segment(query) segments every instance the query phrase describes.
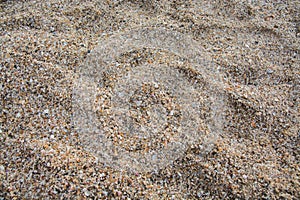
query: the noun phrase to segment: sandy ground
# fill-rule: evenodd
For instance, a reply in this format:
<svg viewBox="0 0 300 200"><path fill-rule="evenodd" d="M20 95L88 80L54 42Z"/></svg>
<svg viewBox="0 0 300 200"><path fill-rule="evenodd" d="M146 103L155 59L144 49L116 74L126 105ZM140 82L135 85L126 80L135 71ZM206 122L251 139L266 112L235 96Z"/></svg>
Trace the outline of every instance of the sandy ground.
<svg viewBox="0 0 300 200"><path fill-rule="evenodd" d="M0 2L0 74L0 199L300 199L300 193L300 113L300 5L299 1L237 1L233 0L197 1L116 0L112 1L76 0L25 1L4 0ZM94 151L86 147L87 143L82 137L84 133L74 122L74 87L88 60L94 58L101 48L101 42L134 30L146 28L163 28L191 38L197 46L201 47L203 54L210 58L221 77L217 82L218 88L214 95L222 97L222 107L215 107L222 116L213 122L212 129L206 129L204 123L201 135L173 162L156 170L140 171L121 170L106 162L102 162ZM159 63L159 59L164 58L163 52L154 53L144 49L136 51L128 51L119 58L121 66L144 66L139 62L132 63L132 59L142 58L149 63ZM205 77L202 81L205 86L216 82L213 73L195 72L192 65L185 71L182 79L196 81L194 74ZM160 93L159 88L146 85L146 91L152 90L157 98L163 99L167 98L165 94ZM203 97L203 105L210 92L204 87L194 93ZM155 138L155 144L144 148L159 148L159 141L168 143L164 138ZM126 150L130 150L131 143L127 141L120 146ZM168 63L180 58L168 54ZM203 113L210 115L213 111L203 106ZM210 123L206 115L201 115L204 122ZM165 106L168 114L173 116L173 111ZM173 117L170 122L176 125L178 119ZM141 90L135 98L145 95ZM171 96L167 101L172 105ZM128 83L122 79L119 83ZM211 139L211 132L216 132Z"/></svg>

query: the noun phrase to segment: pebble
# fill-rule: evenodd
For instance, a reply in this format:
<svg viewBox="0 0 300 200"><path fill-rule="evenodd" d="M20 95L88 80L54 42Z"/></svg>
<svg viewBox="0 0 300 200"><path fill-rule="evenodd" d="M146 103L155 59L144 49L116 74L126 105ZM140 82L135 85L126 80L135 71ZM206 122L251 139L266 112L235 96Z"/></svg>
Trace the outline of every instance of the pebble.
<svg viewBox="0 0 300 200"><path fill-rule="evenodd" d="M86 197L87 195L87 197L90 196L90 191L89 193L88 189L84 188L83 191Z"/></svg>
<svg viewBox="0 0 300 200"><path fill-rule="evenodd" d="M266 70L267 74L272 74L274 71L272 69L268 69Z"/></svg>

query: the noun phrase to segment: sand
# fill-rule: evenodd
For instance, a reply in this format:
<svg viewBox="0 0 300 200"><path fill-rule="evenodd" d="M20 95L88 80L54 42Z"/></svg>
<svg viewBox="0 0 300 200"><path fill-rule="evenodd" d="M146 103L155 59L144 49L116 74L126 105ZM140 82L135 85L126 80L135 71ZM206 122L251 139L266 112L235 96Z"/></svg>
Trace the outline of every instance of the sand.
<svg viewBox="0 0 300 200"><path fill-rule="evenodd" d="M144 0L136 1L124 0L104 1L84 0L17 1L0 1L0 56L0 199L300 199L300 105L300 1L168 1ZM78 112L79 108L86 109L95 117L90 120ZM94 95L95 99L83 106L84 98ZM151 135L145 139L140 138L139 132ZM133 160L131 155L147 159L140 161ZM132 80L136 80L143 87L138 88ZM101 132L106 139L98 139ZM152 161L153 156L158 156L156 162ZM117 159L113 159L112 153L116 153ZM151 73L153 78L144 78ZM101 157L103 151L108 158ZM128 78L129 71L133 78Z"/></svg>

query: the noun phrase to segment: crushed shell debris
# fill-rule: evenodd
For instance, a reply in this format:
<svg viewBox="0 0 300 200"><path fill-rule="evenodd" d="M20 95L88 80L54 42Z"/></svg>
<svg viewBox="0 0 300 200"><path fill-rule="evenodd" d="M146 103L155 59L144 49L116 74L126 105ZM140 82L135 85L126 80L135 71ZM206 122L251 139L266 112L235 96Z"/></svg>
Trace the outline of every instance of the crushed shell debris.
<svg viewBox="0 0 300 200"><path fill-rule="evenodd" d="M208 1L171 1L163 0L131 1L127 0L111 1L77 0L23 1L5 0L0 2L0 134L0 199L11 199L135 199L300 199L299 169L300 141L299 119L300 107L300 59L299 14L300 6L298 1L233 1L218 0ZM72 123L72 86L78 67L98 44L98 39L108 37L116 32L141 27L163 27L191 35L205 50L224 74L225 91L227 108L224 114L224 127L217 140L213 142L210 149L203 143L205 135L172 164L160 170L146 173L117 171L105 165L82 147ZM154 92L161 99L166 96ZM133 101L139 99L140 92ZM176 123L176 119L172 118L172 123ZM148 99L137 104L144 104Z"/></svg>

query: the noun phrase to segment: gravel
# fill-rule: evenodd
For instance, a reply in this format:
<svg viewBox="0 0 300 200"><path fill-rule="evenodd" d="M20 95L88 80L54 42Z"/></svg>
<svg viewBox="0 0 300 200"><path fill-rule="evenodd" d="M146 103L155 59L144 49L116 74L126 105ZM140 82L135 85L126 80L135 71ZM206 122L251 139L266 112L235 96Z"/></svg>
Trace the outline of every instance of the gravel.
<svg viewBox="0 0 300 200"><path fill-rule="evenodd" d="M0 1L0 143L0 199L177 199L300 199L300 138L299 134L300 114L300 63L299 14L300 6L298 1L226 1L221 0L207 1L159 1L153 0L133 1L129 0L109 1L78 0L22 1ZM214 65L213 72L200 71L188 61L180 60L180 55L171 55L172 49L131 49L118 57L114 63L105 63L108 70L112 65L143 68L143 63L160 66L168 63L173 66L180 63L179 71L186 82L196 88L202 98L199 117L201 122L201 135L193 140L175 160L162 167L149 170L121 170L104 161L88 147L82 138L80 128L74 123L73 90L82 68L88 63L87 59L101 47L100 41L113 38L134 30L146 28L161 28L190 37ZM159 99L168 98L176 100L172 95L161 93L163 87L159 84L145 85L148 91L153 90ZM150 98L144 100L145 92L137 90L133 100L138 100L135 110L146 102L161 103ZM167 110L171 116L170 122L179 127L176 108ZM148 148L163 148L158 136ZM131 143L127 141L119 146L128 150ZM206 88L217 88L214 97ZM221 78L216 81L214 74ZM114 85L117 80L110 80ZM141 116L146 116L146 109ZM221 116L213 115L221 112ZM130 136L126 135L126 139L130 140ZM148 125L155 128L156 124ZM155 109L149 108L151 113Z"/></svg>

